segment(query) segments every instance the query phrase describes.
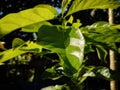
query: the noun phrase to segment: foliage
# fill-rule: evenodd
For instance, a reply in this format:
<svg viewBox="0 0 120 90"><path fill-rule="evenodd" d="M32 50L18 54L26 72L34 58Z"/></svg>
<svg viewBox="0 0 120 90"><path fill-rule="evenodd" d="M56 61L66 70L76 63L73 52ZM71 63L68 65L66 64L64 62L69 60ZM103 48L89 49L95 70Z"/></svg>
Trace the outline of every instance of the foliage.
<svg viewBox="0 0 120 90"><path fill-rule="evenodd" d="M79 19L75 23L72 14L79 11L89 9L96 9L94 8L101 9L112 8L116 8L120 6L120 3L116 1L110 0L99 0L95 1L91 0L74 0L73 4L70 7L67 13L65 15L65 11L67 7L71 0L63 0L62 5L62 16L58 15L58 13L55 8L49 5L40 5L36 6L33 8L21 11L17 13L7 15L0 20L0 38L2 38L6 35L15 30L20 28L21 30L22 31L32 33L37 33L37 37L38 37L36 41L30 41L30 40L26 42L20 39L14 39L13 42L12 47L11 49L0 52L0 62L2 63L18 56L29 52L30 53L38 53L40 57L49 53L56 53L59 57L60 61L58 65L62 68L53 67L56 69L60 72L58 76L53 68L51 68L47 71L47 69L46 68L46 72L48 72L53 76L55 77L66 76L70 78L72 83L74 84L76 88L80 88L79 86L82 82L86 80L87 77L99 77L108 80L114 79L114 75L108 68L99 66L97 68L94 66L86 66L85 63L85 55L86 55L92 51L93 52L97 51L98 57L99 59L104 61L107 62L106 60L107 54L108 56L107 50L110 49L115 50L117 53L118 49L115 44L115 43L120 41L119 37L120 35L119 31L115 28L119 28L119 25L115 26L111 26L106 22L100 21L102 22L97 22L92 25L82 27L82 24ZM49 21L56 19L60 19L62 24L58 25L51 24ZM45 53L43 49L50 51ZM67 17L69 17L68 21Z"/></svg>

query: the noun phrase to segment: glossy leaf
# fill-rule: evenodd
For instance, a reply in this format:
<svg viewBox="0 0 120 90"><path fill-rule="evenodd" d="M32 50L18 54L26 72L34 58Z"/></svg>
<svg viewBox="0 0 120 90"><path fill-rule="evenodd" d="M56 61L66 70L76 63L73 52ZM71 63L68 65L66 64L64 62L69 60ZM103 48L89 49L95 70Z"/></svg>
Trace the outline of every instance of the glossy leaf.
<svg viewBox="0 0 120 90"><path fill-rule="evenodd" d="M56 9L54 7L47 5L39 5L39 6L32 8L21 11L17 13L12 13L7 15L1 19L0 20L0 38L5 35L8 34L13 31L22 27L23 27L33 24L41 22L47 20L53 19L57 13Z"/></svg>
<svg viewBox="0 0 120 90"><path fill-rule="evenodd" d="M51 50L55 52L60 56L61 62L65 69L66 73L70 75L70 76L76 73L83 61L84 44L85 42L81 32L79 31L81 30L77 30L73 28L69 28L65 30L64 30L60 27L54 26L50 27L52 26L45 26L41 27L38 33L38 41L37 39L38 44L42 45L43 47Z"/></svg>
<svg viewBox="0 0 120 90"><path fill-rule="evenodd" d="M74 1L69 10L68 11L67 15L65 16L67 16L74 13L82 10L93 9L101 9L112 8L116 8L120 6L120 3L118 1L110 0L95 0L97 1L93 0L74 0Z"/></svg>

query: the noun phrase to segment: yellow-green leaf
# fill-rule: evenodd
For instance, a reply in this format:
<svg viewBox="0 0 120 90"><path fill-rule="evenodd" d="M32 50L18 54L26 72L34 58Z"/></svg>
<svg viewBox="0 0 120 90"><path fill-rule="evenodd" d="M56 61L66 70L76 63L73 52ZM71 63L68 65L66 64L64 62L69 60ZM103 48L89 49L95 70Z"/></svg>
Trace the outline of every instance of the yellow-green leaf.
<svg viewBox="0 0 120 90"><path fill-rule="evenodd" d="M69 10L68 9L68 13L65 15L67 16L74 13L82 10L93 9L101 9L112 8L116 8L120 6L120 2L117 1L119 0L74 0L74 1Z"/></svg>
<svg viewBox="0 0 120 90"><path fill-rule="evenodd" d="M41 22L47 20L53 19L57 13L56 9L53 7L49 5L38 5L40 6L36 6L36 7L24 10L17 13L12 13L7 15L1 19L0 20L0 38L7 34L8 34L13 31L22 27L23 27L33 24Z"/></svg>

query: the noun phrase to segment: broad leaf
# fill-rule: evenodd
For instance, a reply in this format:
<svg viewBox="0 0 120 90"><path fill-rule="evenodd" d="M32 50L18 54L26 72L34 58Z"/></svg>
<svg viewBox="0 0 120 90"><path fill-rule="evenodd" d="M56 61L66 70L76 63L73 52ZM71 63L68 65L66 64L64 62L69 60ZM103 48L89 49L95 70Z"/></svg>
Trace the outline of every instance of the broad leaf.
<svg viewBox="0 0 120 90"><path fill-rule="evenodd" d="M40 52L42 48L41 46L36 44L37 43L29 42L28 40L28 42L21 46L17 47L13 49L5 50L7 51L0 52L0 63L7 61L19 55L23 54L27 52Z"/></svg>
<svg viewBox="0 0 120 90"><path fill-rule="evenodd" d="M54 7L47 5L38 5L40 6L36 6L36 7L24 10L17 13L12 13L7 15L1 19L0 20L0 38L5 35L10 33L11 32L22 27L23 27L33 24L38 23L42 21L53 19L57 13L56 9Z"/></svg>
<svg viewBox="0 0 120 90"><path fill-rule="evenodd" d="M23 27L21 31L24 32L38 32L39 28L43 25L50 25L51 27L52 24L48 22L44 21L43 22L37 23Z"/></svg>
<svg viewBox="0 0 120 90"><path fill-rule="evenodd" d="M70 76L76 73L83 61L84 44L84 39L80 31L81 30L77 30L73 28L69 28L65 30L64 31L61 27L53 26L44 26L42 27L41 27L38 33L38 44L42 45L43 47L51 50L55 52L60 56L61 62L65 70L65 73L69 74Z"/></svg>
<svg viewBox="0 0 120 90"><path fill-rule="evenodd" d="M120 42L120 37L119 39L120 35L120 34L118 30L116 29L111 28L111 27L108 23L104 22L97 22L92 25L86 26L81 28L82 32L84 33L85 37L95 41L98 42L107 43L111 43Z"/></svg>
<svg viewBox="0 0 120 90"><path fill-rule="evenodd" d="M68 11L67 15L65 16L67 16L74 13L82 10L93 9L101 9L112 8L116 8L120 6L120 3L118 1L110 0L95 0L97 1L93 0L74 0L74 1L69 10Z"/></svg>

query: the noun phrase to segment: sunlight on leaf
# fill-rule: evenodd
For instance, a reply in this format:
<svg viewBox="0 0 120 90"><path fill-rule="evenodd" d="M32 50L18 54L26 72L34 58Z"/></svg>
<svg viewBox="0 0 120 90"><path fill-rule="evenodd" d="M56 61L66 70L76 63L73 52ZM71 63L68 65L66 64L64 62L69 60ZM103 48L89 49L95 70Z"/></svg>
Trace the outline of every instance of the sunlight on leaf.
<svg viewBox="0 0 120 90"><path fill-rule="evenodd" d="M12 13L7 15L1 19L0 20L0 38L5 35L8 34L13 31L22 27L23 27L33 24L38 23L42 21L53 19L57 13L56 9L54 7L47 5L39 5L39 6L32 8L21 11L17 13Z"/></svg>
<svg viewBox="0 0 120 90"><path fill-rule="evenodd" d="M84 46L85 42L81 32L78 28L77 30L74 28L69 28L65 30L61 29L61 27L55 26L45 26L47 25L44 26L39 29L38 36L38 41L37 39L38 44L44 47L44 48L52 50L52 51L57 53L61 60L61 64L64 66L65 70L65 72L71 76L76 73L83 61L84 53Z"/></svg>
<svg viewBox="0 0 120 90"><path fill-rule="evenodd" d="M35 43L28 41L29 42L25 43L25 47L24 45L17 47L13 49L5 50L7 51L0 52L0 63L7 61L19 55L29 52L40 52L42 48L41 46Z"/></svg>
<svg viewBox="0 0 120 90"><path fill-rule="evenodd" d="M101 9L112 8L116 8L120 6L120 2L112 0L95 0L97 1L93 0L74 0L74 1L69 10L68 11L67 15L65 17L69 15L82 10L93 9Z"/></svg>

